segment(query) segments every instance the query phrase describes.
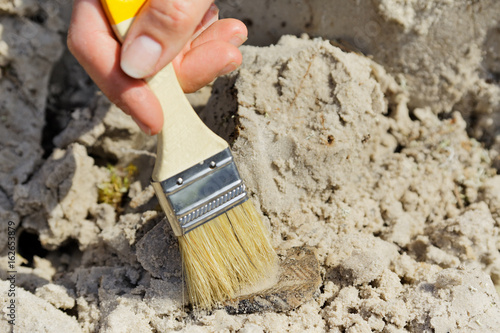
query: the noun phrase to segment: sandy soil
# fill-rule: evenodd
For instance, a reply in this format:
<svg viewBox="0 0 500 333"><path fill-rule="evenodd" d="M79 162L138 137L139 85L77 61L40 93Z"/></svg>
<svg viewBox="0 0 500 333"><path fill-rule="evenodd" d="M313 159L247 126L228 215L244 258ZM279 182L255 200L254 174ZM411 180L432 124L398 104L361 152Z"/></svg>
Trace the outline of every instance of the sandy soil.
<svg viewBox="0 0 500 333"><path fill-rule="evenodd" d="M166 222L148 183L154 162L155 139L142 134L132 120L103 97L65 48L64 41L72 1L0 0L0 300L1 306L0 331L9 331L9 262L8 221L16 225L16 332L447 332L496 332L500 326L500 157L500 3L493 0L466 1L302 0L219 1L222 16L240 17L249 26L251 46L242 47L244 58L242 68L189 98L207 124L231 143L240 171L272 235L273 245L282 256L289 249L306 245L316 250L322 281L314 297L294 310L231 315L223 309L207 312L194 311L186 303L176 239Z"/></svg>

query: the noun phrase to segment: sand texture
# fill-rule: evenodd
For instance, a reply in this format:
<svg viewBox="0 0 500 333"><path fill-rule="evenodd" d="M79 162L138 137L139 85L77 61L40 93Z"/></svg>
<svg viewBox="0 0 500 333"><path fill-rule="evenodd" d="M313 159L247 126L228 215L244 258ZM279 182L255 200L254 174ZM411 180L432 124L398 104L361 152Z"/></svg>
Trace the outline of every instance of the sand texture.
<svg viewBox="0 0 500 333"><path fill-rule="evenodd" d="M213 311L193 310L187 301L177 242L149 185L155 157L155 139L142 134L135 123L102 95L64 47L71 1L0 0L0 312L0 332L9 332L9 271L8 220L16 224L16 332L351 332L500 332L500 82L500 3L493 0L466 1L290 0L220 1L221 16L237 16L249 25L251 46L240 47L244 58L242 68L189 97L206 124L230 143L241 174L266 226L271 230L272 244L291 275L281 270L282 284L254 286L251 296L243 296Z"/></svg>

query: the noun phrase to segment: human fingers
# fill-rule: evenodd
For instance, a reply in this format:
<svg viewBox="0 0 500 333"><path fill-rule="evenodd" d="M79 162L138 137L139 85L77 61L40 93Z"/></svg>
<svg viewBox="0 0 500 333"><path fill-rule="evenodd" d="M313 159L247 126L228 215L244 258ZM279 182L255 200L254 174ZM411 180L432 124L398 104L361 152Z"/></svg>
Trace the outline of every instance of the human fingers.
<svg viewBox="0 0 500 333"><path fill-rule="evenodd" d="M176 66L177 77L181 86L186 93L193 92L213 81L217 77L228 73L236 69L241 65L242 57L240 52L237 47L227 42L219 40L212 40L192 49L185 54L183 60Z"/></svg>
<svg viewBox="0 0 500 333"><path fill-rule="evenodd" d="M213 81L216 77L226 74L235 69L241 64L242 58L241 54L237 47L241 45L246 39L247 34L247 30L244 24L238 20L230 19L224 19L214 23L192 42L189 49L180 57L174 59L173 64L176 71L179 82L185 92L193 92Z"/></svg>
<svg viewBox="0 0 500 333"><path fill-rule="evenodd" d="M236 19L223 19L217 21L212 24L205 30L196 38L190 43L190 48L194 48L209 41L216 40L220 40L228 42L232 44L237 47L241 45L247 40L248 32L246 26L240 21Z"/></svg>
<svg viewBox="0 0 500 333"><path fill-rule="evenodd" d="M163 116L160 104L154 94L144 81L131 78L120 69L119 60L121 48L110 28L104 13L98 0L75 0L67 42L71 52L106 96L126 113L132 116L141 129L148 134L156 134L161 130L163 122Z"/></svg>
<svg viewBox="0 0 500 333"><path fill-rule="evenodd" d="M121 68L125 73L134 78L145 78L155 74L173 60L190 39L214 0L149 0L140 11L128 32L122 48L121 59Z"/></svg>
<svg viewBox="0 0 500 333"><path fill-rule="evenodd" d="M217 6L213 3L211 5L200 22L195 30L194 34L191 36L191 40L195 39L204 31L219 19L219 10Z"/></svg>

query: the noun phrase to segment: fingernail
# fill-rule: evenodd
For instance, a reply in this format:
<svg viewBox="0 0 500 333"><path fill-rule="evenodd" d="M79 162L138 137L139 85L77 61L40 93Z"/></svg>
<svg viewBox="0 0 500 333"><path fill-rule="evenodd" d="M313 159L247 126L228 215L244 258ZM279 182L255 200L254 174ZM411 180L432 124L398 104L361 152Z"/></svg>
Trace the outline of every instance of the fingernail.
<svg viewBox="0 0 500 333"><path fill-rule="evenodd" d="M247 36L242 34L235 34L230 38L229 43L237 47L241 46L247 39Z"/></svg>
<svg viewBox="0 0 500 333"><path fill-rule="evenodd" d="M123 71L128 75L134 78L139 79L149 76L153 73L162 51L161 45L149 37L145 36L138 36L132 43L125 46L122 52L120 65Z"/></svg>
<svg viewBox="0 0 500 333"><path fill-rule="evenodd" d="M214 4L212 4L207 11L196 29L195 32L192 37L193 41L196 38L211 25L219 19L218 15L219 11L218 7Z"/></svg>
<svg viewBox="0 0 500 333"><path fill-rule="evenodd" d="M148 135L151 135L151 129L136 118L132 116L132 118L143 132Z"/></svg>
<svg viewBox="0 0 500 333"><path fill-rule="evenodd" d="M218 74L217 76L221 76L229 73L233 71L238 68L238 64L234 62L230 62L232 63L227 64Z"/></svg>
<svg viewBox="0 0 500 333"><path fill-rule="evenodd" d="M208 10L203 18L201 23L203 27L207 27L214 23L214 22L218 20L219 9L218 8L215 4L212 4Z"/></svg>

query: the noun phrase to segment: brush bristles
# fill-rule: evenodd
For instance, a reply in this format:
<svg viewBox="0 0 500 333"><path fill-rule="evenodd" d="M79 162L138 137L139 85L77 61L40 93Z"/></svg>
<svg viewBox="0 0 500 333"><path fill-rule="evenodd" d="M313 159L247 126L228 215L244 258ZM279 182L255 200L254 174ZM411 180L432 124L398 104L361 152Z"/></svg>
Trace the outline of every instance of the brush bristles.
<svg viewBox="0 0 500 333"><path fill-rule="evenodd" d="M178 238L186 279L189 297L194 306L205 309L212 308L215 304L231 298L243 287L254 283L268 272L276 260L276 255L270 243L268 231L263 224L256 210L250 201L246 201L227 212Z"/></svg>

